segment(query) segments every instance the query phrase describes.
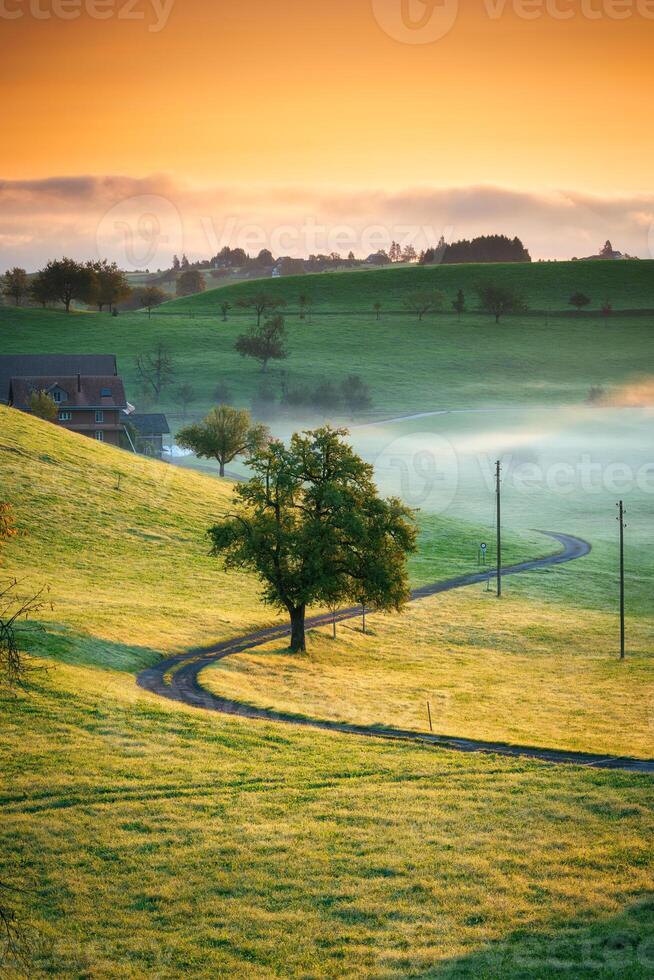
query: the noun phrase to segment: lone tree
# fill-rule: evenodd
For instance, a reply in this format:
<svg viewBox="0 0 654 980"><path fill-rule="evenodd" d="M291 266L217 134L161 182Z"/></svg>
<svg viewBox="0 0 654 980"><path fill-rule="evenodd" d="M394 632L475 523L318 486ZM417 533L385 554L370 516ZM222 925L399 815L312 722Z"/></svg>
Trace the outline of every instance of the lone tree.
<svg viewBox="0 0 654 980"><path fill-rule="evenodd" d="M163 389L170 384L174 376L174 371L172 357L163 343L159 342L153 351L136 356L136 369L144 387L151 390L157 400L160 396Z"/></svg>
<svg viewBox="0 0 654 980"><path fill-rule="evenodd" d="M220 308L222 313L222 317L223 321L227 321L228 317L228 313L231 308L231 303L225 301L220 304Z"/></svg>
<svg viewBox="0 0 654 980"><path fill-rule="evenodd" d="M202 422L188 426L179 431L176 438L177 444L194 452L196 456L217 460L220 468L220 476L225 476L225 466L238 455L250 455L263 448L271 437L266 425L254 424L248 411L244 409L237 409L224 404L211 410Z"/></svg>
<svg viewBox="0 0 654 980"><path fill-rule="evenodd" d="M237 506L235 512L209 530L214 555L224 556L226 567L253 570L263 584L262 601L287 611L291 626L291 652L305 651L305 615L307 606L316 603L334 608L342 602L361 602L385 611L400 611L409 595L406 566L406 555L415 550L416 532L412 512L397 499L381 500L374 483L372 466L362 461L345 441L346 431L327 427L293 435L288 447L275 440L247 460L253 472L251 479L236 488Z"/></svg>
<svg viewBox="0 0 654 980"><path fill-rule="evenodd" d="M493 284L485 284L478 289L481 309L495 316L495 322L499 323L502 316L507 313L518 313L526 311L527 305L521 295L516 291L508 287L504 287Z"/></svg>
<svg viewBox="0 0 654 980"><path fill-rule="evenodd" d="M584 308L590 304L591 300L587 295L582 292L576 292L569 298L569 304L575 307L579 313L583 307Z"/></svg>
<svg viewBox="0 0 654 980"><path fill-rule="evenodd" d="M454 310L457 314L460 317L463 312L465 312L466 306L465 295L463 290L459 289L457 293L456 299L453 301L452 306Z"/></svg>
<svg viewBox="0 0 654 980"><path fill-rule="evenodd" d="M257 326L260 326L262 316L272 312L285 306L286 302L283 298L275 296L265 291L259 291L238 301L237 305L242 308L247 309L254 309L257 317Z"/></svg>
<svg viewBox="0 0 654 980"><path fill-rule="evenodd" d="M376 317L376 320L379 322L382 309L382 304L379 302L375 302L373 305L373 309L375 313Z"/></svg>
<svg viewBox="0 0 654 980"><path fill-rule="evenodd" d="M151 317L151 312L152 308L160 305L168 299L168 295L161 289L155 286L146 286L137 288L134 292L134 298L139 307L147 310L149 320Z"/></svg>
<svg viewBox="0 0 654 980"><path fill-rule="evenodd" d="M15 305L19 306L22 301L28 293L29 287L27 274L25 270L18 267L14 267L5 273L3 285L3 292L5 296L10 297L15 300Z"/></svg>
<svg viewBox="0 0 654 980"><path fill-rule="evenodd" d="M285 346L286 334L284 317L279 314L265 320L262 325L251 328L249 332L238 337L235 344L235 349L243 356L249 356L261 362L261 372L266 372L268 361L285 359L289 354Z"/></svg>
<svg viewBox="0 0 654 980"><path fill-rule="evenodd" d="M424 291L417 291L408 295L404 300L404 305L406 309L418 316L420 322L425 314L442 310L445 298L442 292L438 290L426 290Z"/></svg>
<svg viewBox="0 0 654 980"><path fill-rule="evenodd" d="M90 302L96 282L96 277L92 267L65 257L60 260L52 260L38 273L44 291L53 299L60 301L69 313L71 303L74 299L84 302Z"/></svg>

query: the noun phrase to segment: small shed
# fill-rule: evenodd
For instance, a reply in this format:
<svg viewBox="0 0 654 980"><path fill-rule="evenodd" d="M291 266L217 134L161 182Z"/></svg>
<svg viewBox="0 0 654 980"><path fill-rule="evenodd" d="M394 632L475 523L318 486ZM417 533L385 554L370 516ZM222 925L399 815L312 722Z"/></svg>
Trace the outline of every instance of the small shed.
<svg viewBox="0 0 654 980"><path fill-rule="evenodd" d="M147 414L137 413L131 413L126 419L126 425L132 428L134 435L134 441L137 452L153 457L161 458L163 451L163 436L171 433L165 414L159 413L151 413Z"/></svg>

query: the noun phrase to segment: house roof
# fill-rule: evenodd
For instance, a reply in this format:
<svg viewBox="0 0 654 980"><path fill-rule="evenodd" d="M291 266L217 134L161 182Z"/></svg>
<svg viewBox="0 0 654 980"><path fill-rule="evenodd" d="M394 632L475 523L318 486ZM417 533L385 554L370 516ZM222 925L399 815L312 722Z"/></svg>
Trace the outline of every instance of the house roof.
<svg viewBox="0 0 654 980"><path fill-rule="evenodd" d="M28 411L30 395L36 391L45 391L50 393L59 388L66 396L57 403L62 409L77 408L92 408L125 409L127 405L122 379L112 375L91 376L76 375L72 376L49 376L13 377L10 381L10 401L14 407Z"/></svg>
<svg viewBox="0 0 654 980"><path fill-rule="evenodd" d="M142 414L144 413L132 413L127 417L126 424L131 425L143 436L161 435L170 433L170 429L165 415L160 413Z"/></svg>
<svg viewBox="0 0 654 980"><path fill-rule="evenodd" d="M7 403L9 399L9 386L12 378L29 377L76 376L77 374L97 376L117 376L116 356L112 354L10 354L0 356L0 403Z"/></svg>

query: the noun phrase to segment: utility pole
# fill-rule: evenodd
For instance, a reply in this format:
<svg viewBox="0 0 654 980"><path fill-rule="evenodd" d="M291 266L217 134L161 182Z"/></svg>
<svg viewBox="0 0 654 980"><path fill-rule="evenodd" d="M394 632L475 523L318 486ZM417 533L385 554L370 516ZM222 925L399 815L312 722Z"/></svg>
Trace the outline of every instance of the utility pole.
<svg viewBox="0 0 654 980"><path fill-rule="evenodd" d="M619 515L617 519L619 523L619 539L620 583L620 659L625 660L625 586L624 563L624 530L626 526L624 519L625 511L623 502L621 499L617 505L619 511Z"/></svg>
<svg viewBox="0 0 654 980"><path fill-rule="evenodd" d="M497 536L496 549L497 571L497 597L501 597L502 591L502 566L501 543L501 463L498 459L496 463L496 504L497 508L496 515L496 528Z"/></svg>

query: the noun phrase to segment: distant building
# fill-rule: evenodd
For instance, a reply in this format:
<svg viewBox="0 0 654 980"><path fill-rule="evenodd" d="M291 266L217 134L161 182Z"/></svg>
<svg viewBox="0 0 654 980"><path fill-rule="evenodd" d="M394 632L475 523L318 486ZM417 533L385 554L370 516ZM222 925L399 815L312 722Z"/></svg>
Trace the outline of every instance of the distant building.
<svg viewBox="0 0 654 980"><path fill-rule="evenodd" d="M73 376L60 375L16 377L10 378L8 404L13 407L29 413L31 396L41 390L52 398L57 408L57 423L70 431L78 433L115 446L121 445L125 430L125 413L130 407L126 400L122 379L114 375L87 376L80 373Z"/></svg>
<svg viewBox="0 0 654 980"><path fill-rule="evenodd" d="M124 421L132 430L132 437L136 451L145 455L157 458L161 458L163 451L163 436L171 432L165 415L160 413L143 414L139 413L133 413Z"/></svg>
<svg viewBox="0 0 654 980"><path fill-rule="evenodd" d="M72 377L78 374L94 376L118 376L116 356L112 354L12 354L8 355L0 355L0 403L7 404L9 400L9 387L12 378L31 377L55 377L59 376Z"/></svg>

